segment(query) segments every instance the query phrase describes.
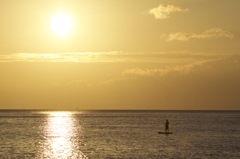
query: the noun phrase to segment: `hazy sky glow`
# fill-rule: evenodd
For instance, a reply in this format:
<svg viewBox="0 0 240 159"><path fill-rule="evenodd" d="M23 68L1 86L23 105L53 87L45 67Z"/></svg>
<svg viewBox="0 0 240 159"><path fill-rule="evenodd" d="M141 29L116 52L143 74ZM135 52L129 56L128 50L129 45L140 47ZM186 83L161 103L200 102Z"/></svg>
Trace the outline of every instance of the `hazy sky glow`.
<svg viewBox="0 0 240 159"><path fill-rule="evenodd" d="M0 5L0 78L0 109L161 109L221 109L240 110L240 21L238 20L240 0L232 0L130 0L44 0L40 1L34 0L1 0Z"/></svg>

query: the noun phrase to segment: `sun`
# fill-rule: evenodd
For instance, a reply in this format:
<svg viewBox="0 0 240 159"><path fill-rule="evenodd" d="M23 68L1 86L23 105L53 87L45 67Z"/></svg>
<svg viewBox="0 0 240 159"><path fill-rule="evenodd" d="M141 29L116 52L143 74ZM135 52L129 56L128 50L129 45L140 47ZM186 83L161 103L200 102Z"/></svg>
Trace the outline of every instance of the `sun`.
<svg viewBox="0 0 240 159"><path fill-rule="evenodd" d="M51 27L54 33L61 36L68 35L72 29L72 22L70 17L65 14L58 14L54 16L53 17L51 21Z"/></svg>

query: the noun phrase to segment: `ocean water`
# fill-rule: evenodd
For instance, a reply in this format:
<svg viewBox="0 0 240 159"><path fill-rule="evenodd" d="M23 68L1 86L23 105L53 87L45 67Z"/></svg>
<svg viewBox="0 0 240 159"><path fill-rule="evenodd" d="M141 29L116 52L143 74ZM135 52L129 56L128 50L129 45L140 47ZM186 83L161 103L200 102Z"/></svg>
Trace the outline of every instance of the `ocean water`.
<svg viewBox="0 0 240 159"><path fill-rule="evenodd" d="M113 158L132 159L176 159L196 158L207 159L240 159L240 111L0 111L0 159L29 159L34 158L39 159L43 158L60 159L109 159ZM164 123L167 118L170 123L170 130L174 134L168 135L158 134L158 131L164 131Z"/></svg>

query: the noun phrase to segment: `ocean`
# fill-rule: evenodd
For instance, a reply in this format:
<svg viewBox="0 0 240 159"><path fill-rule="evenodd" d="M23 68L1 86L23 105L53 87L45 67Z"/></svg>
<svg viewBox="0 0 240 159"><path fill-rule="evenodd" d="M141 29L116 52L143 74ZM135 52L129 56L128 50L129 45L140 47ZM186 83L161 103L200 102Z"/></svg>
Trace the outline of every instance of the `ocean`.
<svg viewBox="0 0 240 159"><path fill-rule="evenodd" d="M39 159L121 159L195 159L240 159L240 111L109 111L36 111L2 110L0 113L0 159L30 159L34 158ZM167 118L170 124L170 131L174 133L169 135L162 134L158 134L159 131L164 131L164 124Z"/></svg>

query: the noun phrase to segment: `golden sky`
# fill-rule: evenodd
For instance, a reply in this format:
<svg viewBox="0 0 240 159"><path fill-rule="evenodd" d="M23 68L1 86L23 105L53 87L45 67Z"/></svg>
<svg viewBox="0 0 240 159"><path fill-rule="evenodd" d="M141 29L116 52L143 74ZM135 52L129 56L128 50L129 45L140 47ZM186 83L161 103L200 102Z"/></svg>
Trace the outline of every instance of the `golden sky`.
<svg viewBox="0 0 240 159"><path fill-rule="evenodd" d="M239 0L114 0L0 0L0 109L154 109L158 110L175 109L221 109L240 110L240 41Z"/></svg>

